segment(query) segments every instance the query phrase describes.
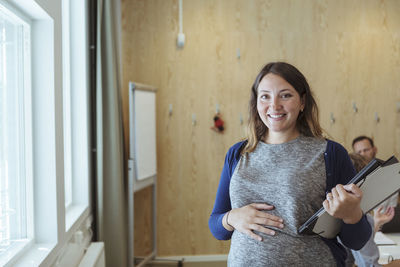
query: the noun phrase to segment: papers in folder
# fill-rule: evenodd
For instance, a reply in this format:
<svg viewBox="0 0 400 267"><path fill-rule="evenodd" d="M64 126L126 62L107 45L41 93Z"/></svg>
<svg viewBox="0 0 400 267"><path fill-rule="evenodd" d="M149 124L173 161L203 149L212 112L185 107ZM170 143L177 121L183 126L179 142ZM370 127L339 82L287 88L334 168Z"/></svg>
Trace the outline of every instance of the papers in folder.
<svg viewBox="0 0 400 267"><path fill-rule="evenodd" d="M355 176L348 184L357 184L363 192L363 197L360 206L364 213L367 213L376 207L395 193L400 190L400 164L396 158L393 156L384 162L378 159L374 159ZM298 230L299 233L304 234L317 234L326 238L334 238L339 233L341 225L341 220L333 217L326 212L324 208L322 208L306 221Z"/></svg>

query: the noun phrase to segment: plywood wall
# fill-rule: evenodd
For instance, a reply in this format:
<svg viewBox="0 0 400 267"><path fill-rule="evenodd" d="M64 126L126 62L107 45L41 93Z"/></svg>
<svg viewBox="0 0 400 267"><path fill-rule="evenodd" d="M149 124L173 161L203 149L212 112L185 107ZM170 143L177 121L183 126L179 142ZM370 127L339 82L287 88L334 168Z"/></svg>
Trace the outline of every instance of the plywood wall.
<svg viewBox="0 0 400 267"><path fill-rule="evenodd" d="M128 125L128 80L156 86L159 90L157 94L158 210L158 255L194 255L227 253L229 242L216 241L209 232L207 221L212 209L226 150L234 143L245 136L245 125L240 123L240 117L247 119L247 103L251 85L257 73L266 62L281 60L290 62L299 68L309 80L320 107L320 120L327 133L350 150L352 138L360 134L373 136L379 150L378 156L385 158L393 154L400 155L400 84L400 0L350 0L327 1L295 0L291 1L271 0L183 0L183 30L186 36L186 42L183 50L176 47L178 28L178 0L122 0L123 67L123 92L124 124ZM139 235L135 243L136 253L147 253L150 249L149 227L150 215L147 211L150 191L145 191L136 196L136 213L135 230ZM210 129L217 104L226 123L226 132L220 135ZM357 113L353 111L352 102L359 108ZM173 108L172 115L168 113L170 104ZM335 120L333 124L330 119L331 112ZM379 118L379 123L375 119L375 112ZM191 122L194 115L197 123Z"/></svg>

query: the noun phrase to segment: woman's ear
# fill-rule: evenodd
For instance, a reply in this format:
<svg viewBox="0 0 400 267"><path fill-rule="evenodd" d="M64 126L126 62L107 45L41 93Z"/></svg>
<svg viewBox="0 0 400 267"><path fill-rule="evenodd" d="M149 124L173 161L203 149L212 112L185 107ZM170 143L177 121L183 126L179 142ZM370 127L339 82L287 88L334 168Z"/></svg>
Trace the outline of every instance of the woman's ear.
<svg viewBox="0 0 400 267"><path fill-rule="evenodd" d="M306 99L305 93L301 98L301 107L300 109L303 113L305 107Z"/></svg>

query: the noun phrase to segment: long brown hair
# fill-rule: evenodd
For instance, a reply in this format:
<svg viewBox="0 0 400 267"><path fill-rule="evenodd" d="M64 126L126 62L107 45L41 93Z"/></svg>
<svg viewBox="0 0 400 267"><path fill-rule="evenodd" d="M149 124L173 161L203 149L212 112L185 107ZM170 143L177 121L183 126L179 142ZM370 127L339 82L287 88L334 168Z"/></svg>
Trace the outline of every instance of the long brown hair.
<svg viewBox="0 0 400 267"><path fill-rule="evenodd" d="M257 76L252 86L249 104L249 118L247 138L248 141L242 153L252 152L256 147L258 142L264 137L268 130L268 129L259 116L257 109L257 104L258 88L263 77L270 73L278 75L284 79L293 86L295 90L299 93L300 97L305 100L304 110L300 113L297 119L296 126L300 133L305 136L322 138L322 129L319 123L319 114L317 105L307 81L303 74L296 68L292 65L284 62L272 62L265 65Z"/></svg>

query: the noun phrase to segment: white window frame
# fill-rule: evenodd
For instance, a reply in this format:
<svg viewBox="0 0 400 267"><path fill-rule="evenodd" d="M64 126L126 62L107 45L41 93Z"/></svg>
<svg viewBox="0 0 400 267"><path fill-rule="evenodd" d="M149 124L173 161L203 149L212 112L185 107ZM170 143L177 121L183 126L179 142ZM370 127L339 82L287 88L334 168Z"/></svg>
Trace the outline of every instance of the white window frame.
<svg viewBox="0 0 400 267"><path fill-rule="evenodd" d="M63 111L64 131L64 176L65 198L65 208L68 209L72 204L72 138L71 123L72 125L71 116L71 81L70 46L71 46L70 39L71 32L70 29L70 0L61 0L62 4L62 50L63 72L63 105L64 113Z"/></svg>
<svg viewBox="0 0 400 267"><path fill-rule="evenodd" d="M32 144L31 91L31 84L30 37L31 20L14 7L7 2L1 0L0 3L5 9L5 13L20 23L24 30L19 33L25 36L19 36L19 55L23 57L18 60L22 65L23 69L20 69L22 78L22 83L18 81L18 87L17 92L21 97L18 118L20 132L18 134L22 148L17 148L21 162L19 173L21 181L19 187L20 193L25 192L18 201L23 205L18 207L23 210L17 210L20 214L20 224L21 237L17 240L13 239L9 247L1 254L0 265L16 256L33 242L33 231L34 227L33 218L33 195Z"/></svg>
<svg viewBox="0 0 400 267"><path fill-rule="evenodd" d="M70 59L71 113L71 157L72 199L71 204L67 209L65 205L64 168L69 164L65 162L64 144L63 95L62 29L62 1L46 0L6 0L15 6L31 19L32 53L32 114L34 197L34 239L30 246L25 247L18 255L10 260L5 266L54 266L64 262L71 262L69 251L69 243L74 241L74 235L80 236L83 230L87 230L88 236L84 236L85 242L89 242L91 237L90 230L92 215L91 216L89 181L90 174L89 107L89 85L88 12L88 1L76 0L70 0L71 15L75 17L70 19L70 29L74 34L70 36Z"/></svg>
<svg viewBox="0 0 400 267"><path fill-rule="evenodd" d="M88 50L89 36L87 33L87 27L82 27L82 25L87 25L87 9L85 1L79 0L62 0L64 9L63 14L69 17L64 21L69 24L64 29L69 32L63 32L68 36L65 40L64 46L69 48L65 54L67 58L64 65L67 69L68 76L63 77L70 80L63 84L69 86L70 107L67 109L70 115L70 135L71 154L70 173L71 197L70 202L66 209L66 230L70 229L76 220L89 205L89 155L90 151L89 134L89 93Z"/></svg>

